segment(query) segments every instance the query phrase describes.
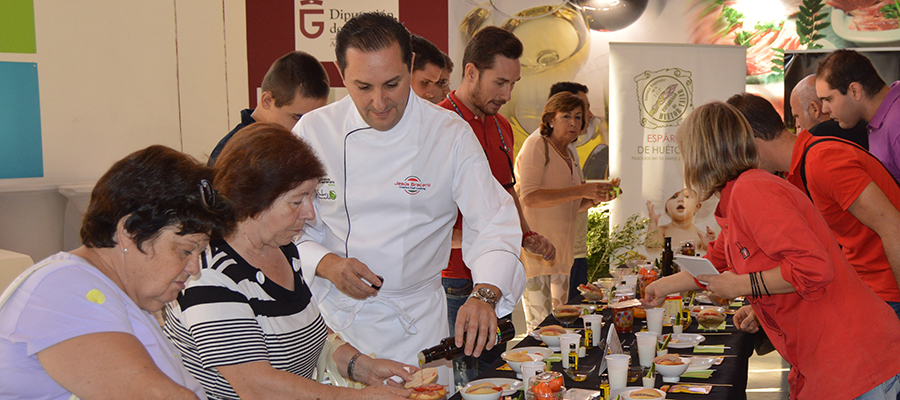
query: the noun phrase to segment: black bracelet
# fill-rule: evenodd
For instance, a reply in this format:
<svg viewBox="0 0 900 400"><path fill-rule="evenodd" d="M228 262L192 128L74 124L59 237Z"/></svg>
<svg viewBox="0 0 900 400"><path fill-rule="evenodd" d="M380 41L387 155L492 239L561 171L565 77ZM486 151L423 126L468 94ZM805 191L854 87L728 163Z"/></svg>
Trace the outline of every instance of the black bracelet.
<svg viewBox="0 0 900 400"><path fill-rule="evenodd" d="M351 380L353 381L357 381L354 377L353 373L356 361L363 354L360 352L358 352L352 356L348 364L347 369L347 377Z"/></svg>
<svg viewBox="0 0 900 400"><path fill-rule="evenodd" d="M750 282L751 286L751 296L755 298L758 297L758 288L756 280L755 273L751 272L749 275Z"/></svg>
<svg viewBox="0 0 900 400"><path fill-rule="evenodd" d="M758 275L759 280L762 284L763 288L765 289L766 295L766 296L770 296L770 294L767 288L762 275L762 271L758 272L759 276Z"/></svg>

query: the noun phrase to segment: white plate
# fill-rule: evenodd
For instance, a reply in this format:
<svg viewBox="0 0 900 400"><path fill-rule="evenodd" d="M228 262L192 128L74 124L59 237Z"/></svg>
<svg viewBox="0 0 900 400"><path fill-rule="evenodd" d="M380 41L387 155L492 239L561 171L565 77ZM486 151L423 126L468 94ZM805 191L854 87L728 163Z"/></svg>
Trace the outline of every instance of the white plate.
<svg viewBox="0 0 900 400"><path fill-rule="evenodd" d="M684 348L690 348L704 341L705 341L705 337L699 334L683 333L681 334L674 334L673 340L668 343L668 348L673 348L677 349ZM664 341L666 335L662 335L659 340L660 343L665 342Z"/></svg>
<svg viewBox="0 0 900 400"><path fill-rule="evenodd" d="M900 42L900 29L896 29L880 31L859 31L850 29L849 27L853 17L844 13L842 10L834 8L831 13L832 26L835 33L840 37L848 41L860 44L885 44L893 42Z"/></svg>
<svg viewBox="0 0 900 400"><path fill-rule="evenodd" d="M506 352L502 353L501 357L508 353L511 353L525 351L529 354L540 354L544 358L546 358L553 354L553 350L543 347L532 346L528 347L520 347L511 349Z"/></svg>
<svg viewBox="0 0 900 400"><path fill-rule="evenodd" d="M708 369L713 365L714 359L709 357L683 357L682 359L691 363L686 371L696 371Z"/></svg>
<svg viewBox="0 0 900 400"><path fill-rule="evenodd" d="M505 390L501 393L501 396L509 396L514 394L524 386L523 382L519 380L515 379L507 378L486 378L484 379L475 380L469 382L462 391L464 392L466 388L479 384L489 382L497 386L501 386L504 384L509 384L511 389Z"/></svg>

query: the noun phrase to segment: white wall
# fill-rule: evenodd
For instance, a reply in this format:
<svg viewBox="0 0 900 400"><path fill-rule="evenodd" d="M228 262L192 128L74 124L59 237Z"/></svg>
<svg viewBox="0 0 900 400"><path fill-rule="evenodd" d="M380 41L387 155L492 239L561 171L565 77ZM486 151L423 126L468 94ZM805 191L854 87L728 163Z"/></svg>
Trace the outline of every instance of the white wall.
<svg viewBox="0 0 900 400"><path fill-rule="evenodd" d="M0 54L0 61L36 62L38 66L44 163L44 178L0 179L0 248L28 254L36 261L62 249L62 226L65 198L56 191L59 185L95 181L116 161L134 151L152 144L162 144L185 152L203 161L221 137L240 121L239 111L248 106L245 7L244 0L174 0L168 1L76 0L34 0L37 54Z"/></svg>

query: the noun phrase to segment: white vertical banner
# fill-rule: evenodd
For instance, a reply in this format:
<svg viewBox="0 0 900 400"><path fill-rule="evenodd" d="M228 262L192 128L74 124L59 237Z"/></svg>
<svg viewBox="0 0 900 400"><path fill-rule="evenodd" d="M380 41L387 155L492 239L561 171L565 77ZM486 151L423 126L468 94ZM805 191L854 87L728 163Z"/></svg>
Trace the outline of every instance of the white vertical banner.
<svg viewBox="0 0 900 400"><path fill-rule="evenodd" d="M695 107L714 100L726 101L729 96L745 91L746 67L746 48L739 46L633 43L610 43L609 127L610 135L610 177L621 177L623 197L612 204L611 225L623 225L629 216L636 214L649 218L651 208L659 217L660 231L671 237L677 253L681 241L697 239L698 244L709 228L716 234L719 230L713 217L718 198L713 197L699 205L699 210L692 202L683 200L684 194L683 163L675 138L680 123ZM658 256L659 249L639 249L652 259ZM699 249L698 253L705 253L705 249Z"/></svg>
<svg viewBox="0 0 900 400"><path fill-rule="evenodd" d="M399 0L294 0L294 13L296 50L304 51L312 55L322 62L328 62L335 61L335 36L348 20L361 13L379 11L399 19Z"/></svg>

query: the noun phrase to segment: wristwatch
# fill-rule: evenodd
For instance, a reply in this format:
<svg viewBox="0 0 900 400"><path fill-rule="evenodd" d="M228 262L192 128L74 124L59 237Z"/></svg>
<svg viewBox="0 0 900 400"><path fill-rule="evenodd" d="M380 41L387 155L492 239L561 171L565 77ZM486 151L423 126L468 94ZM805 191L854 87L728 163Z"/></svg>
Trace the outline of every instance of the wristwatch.
<svg viewBox="0 0 900 400"><path fill-rule="evenodd" d="M487 288L479 288L471 293L469 297L477 299L485 302L491 306L491 307L495 307L498 301L497 295L491 290Z"/></svg>

